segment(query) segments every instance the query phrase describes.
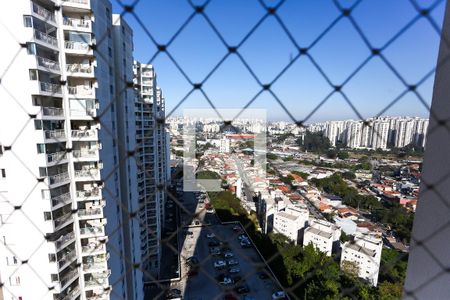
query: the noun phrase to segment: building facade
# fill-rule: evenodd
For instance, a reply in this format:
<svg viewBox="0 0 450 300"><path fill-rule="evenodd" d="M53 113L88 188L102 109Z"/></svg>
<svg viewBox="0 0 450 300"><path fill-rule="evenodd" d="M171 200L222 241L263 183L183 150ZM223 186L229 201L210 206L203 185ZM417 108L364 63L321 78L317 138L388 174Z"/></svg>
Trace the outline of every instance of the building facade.
<svg viewBox="0 0 450 300"><path fill-rule="evenodd" d="M311 244L318 250L324 253L328 256L331 256L334 247L335 249L338 244L341 233L341 229L332 223L324 220L316 219L311 219L309 226L305 229L304 233L303 242L303 246L307 246Z"/></svg>
<svg viewBox="0 0 450 300"><path fill-rule="evenodd" d="M377 286L383 243L381 239L376 237L361 234L356 236L353 241L348 241L342 246L341 261L341 269L346 269L351 272L357 272L357 276L367 281L373 286ZM349 267L347 262L350 262L353 266Z"/></svg>
<svg viewBox="0 0 450 300"><path fill-rule="evenodd" d="M5 285L2 291L4 299L109 299L111 291L108 263L105 204L113 200L106 188L114 193L116 186L104 173L114 173L112 144L116 134L112 115L105 113L105 117L98 118L109 106L113 98L115 81L111 71L114 65L112 49L113 45L112 26L111 4L107 1L61 1L37 0L13 2L0 13L3 25L0 31L1 40L9 47L3 47L0 68L7 71L2 78L0 113L0 141L3 149L0 161L3 176L0 185L0 234L2 241L0 248L0 276ZM95 41L98 37L105 37L100 44ZM103 133L105 128L111 128L110 134Z"/></svg>

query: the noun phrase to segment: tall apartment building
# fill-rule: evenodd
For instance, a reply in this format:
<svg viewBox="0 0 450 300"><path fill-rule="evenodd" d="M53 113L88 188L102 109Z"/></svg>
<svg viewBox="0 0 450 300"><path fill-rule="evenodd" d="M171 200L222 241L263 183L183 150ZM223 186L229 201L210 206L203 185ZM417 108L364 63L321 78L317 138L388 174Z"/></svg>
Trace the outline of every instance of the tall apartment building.
<svg viewBox="0 0 450 300"><path fill-rule="evenodd" d="M342 246L341 261L341 268L348 268L345 262L351 262L356 269L350 268L351 271L357 272L357 276L367 281L372 285L377 287L380 263L383 244L382 240L380 238L367 235L356 235L353 241L348 241Z"/></svg>
<svg viewBox="0 0 450 300"><path fill-rule="evenodd" d="M161 257L161 249L160 240L162 227L164 223L164 211L166 195L165 186L169 183L170 170L168 165L168 146L167 133L165 127L165 101L161 89L157 87L156 76L153 66L134 62L134 81L137 91L134 107L135 112L136 140L136 151L135 156L138 162L138 170L136 174L136 179L138 187L138 202L141 208L139 212L139 220L141 228L140 234L141 260L144 271L144 281L148 282L158 277Z"/></svg>
<svg viewBox="0 0 450 300"><path fill-rule="evenodd" d="M62 1L35 0L10 2L0 13L1 23L0 36L4 45L0 62L2 77L0 93L0 142L3 148L0 163L2 177L0 185L0 235L2 239L0 247L0 277L4 285L2 291L4 299L108 299L111 292L109 277L106 226L104 207L112 201L119 189L114 181L118 171L114 167L115 115L109 112L115 89L111 5L107 0L68 0Z"/></svg>
<svg viewBox="0 0 450 300"><path fill-rule="evenodd" d="M387 149L391 147L401 148L411 144L416 146L425 147L426 139L426 134L428 127L428 119L423 119L416 117L380 117L378 118L371 118L366 120L366 125L361 121L350 120L342 121L329 121L321 123L317 123L309 125L308 130L312 132L321 132L329 139L332 146L336 146L338 142L350 148Z"/></svg>

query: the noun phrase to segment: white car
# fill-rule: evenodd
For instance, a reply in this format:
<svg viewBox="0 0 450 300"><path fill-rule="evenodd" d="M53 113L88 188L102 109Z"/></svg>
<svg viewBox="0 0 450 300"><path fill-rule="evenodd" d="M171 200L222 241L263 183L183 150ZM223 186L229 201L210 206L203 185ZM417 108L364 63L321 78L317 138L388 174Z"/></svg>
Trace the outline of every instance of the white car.
<svg viewBox="0 0 450 300"><path fill-rule="evenodd" d="M224 253L224 257L226 258L230 258L234 257L234 256L233 252L229 251L228 251Z"/></svg>
<svg viewBox="0 0 450 300"><path fill-rule="evenodd" d="M230 274L235 274L240 272L241 271L240 268L236 267L232 268L230 268L229 271Z"/></svg>
<svg viewBox="0 0 450 300"><path fill-rule="evenodd" d="M222 268L226 267L226 262L222 260L218 260L214 262L214 268Z"/></svg>
<svg viewBox="0 0 450 300"><path fill-rule="evenodd" d="M209 233L205 236L208 238L214 238L215 236L215 234L213 233Z"/></svg>
<svg viewBox="0 0 450 300"><path fill-rule="evenodd" d="M272 294L272 299L285 299L286 297L285 292L283 291L278 291Z"/></svg>

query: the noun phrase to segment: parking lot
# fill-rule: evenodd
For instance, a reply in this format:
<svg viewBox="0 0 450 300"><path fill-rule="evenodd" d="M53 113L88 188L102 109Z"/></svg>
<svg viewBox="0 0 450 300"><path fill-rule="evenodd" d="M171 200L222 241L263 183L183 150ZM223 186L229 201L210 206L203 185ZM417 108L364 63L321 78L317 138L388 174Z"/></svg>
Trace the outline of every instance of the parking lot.
<svg viewBox="0 0 450 300"><path fill-rule="evenodd" d="M239 235L245 235L241 227L234 224L221 225L214 213L205 211L205 203L198 203L199 196L192 193L185 193L184 203L198 218L201 223L197 226L194 217L183 230L180 238L182 242L181 253L181 281L170 283L170 288L180 290L183 298L187 300L232 299L272 299L272 294L279 289L267 274L266 266L262 261L250 241L239 241Z"/></svg>

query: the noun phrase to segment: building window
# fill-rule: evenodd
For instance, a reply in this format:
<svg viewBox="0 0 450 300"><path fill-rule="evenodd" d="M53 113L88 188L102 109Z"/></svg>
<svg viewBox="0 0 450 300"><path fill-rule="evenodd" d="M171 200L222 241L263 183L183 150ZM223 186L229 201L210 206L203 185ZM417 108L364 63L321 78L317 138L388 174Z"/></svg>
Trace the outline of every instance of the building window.
<svg viewBox="0 0 450 300"><path fill-rule="evenodd" d="M24 24L25 27L29 27L29 28L33 27L33 21L31 16L23 16Z"/></svg>
<svg viewBox="0 0 450 300"><path fill-rule="evenodd" d="M112 57L112 51L111 47L108 47L108 51L109 57Z"/></svg>
<svg viewBox="0 0 450 300"><path fill-rule="evenodd" d="M49 256L49 262L56 262L56 254L51 253L47 256Z"/></svg>
<svg viewBox="0 0 450 300"><path fill-rule="evenodd" d="M37 144L37 150L38 154L46 153L45 152L45 144Z"/></svg>
<svg viewBox="0 0 450 300"><path fill-rule="evenodd" d="M29 71L29 76L30 80L36 81L37 79L38 81L38 75L37 70L31 69Z"/></svg>
<svg viewBox="0 0 450 300"><path fill-rule="evenodd" d="M44 220L47 221L51 220L52 218L51 212L44 212Z"/></svg>
<svg viewBox="0 0 450 300"><path fill-rule="evenodd" d="M36 53L36 47L34 43L27 43L27 53L31 55L35 55Z"/></svg>
<svg viewBox="0 0 450 300"><path fill-rule="evenodd" d="M6 170L4 169L0 169L0 179L2 179L6 178Z"/></svg>
<svg viewBox="0 0 450 300"><path fill-rule="evenodd" d="M51 274L51 282L55 282L58 281L58 275L56 274Z"/></svg>

